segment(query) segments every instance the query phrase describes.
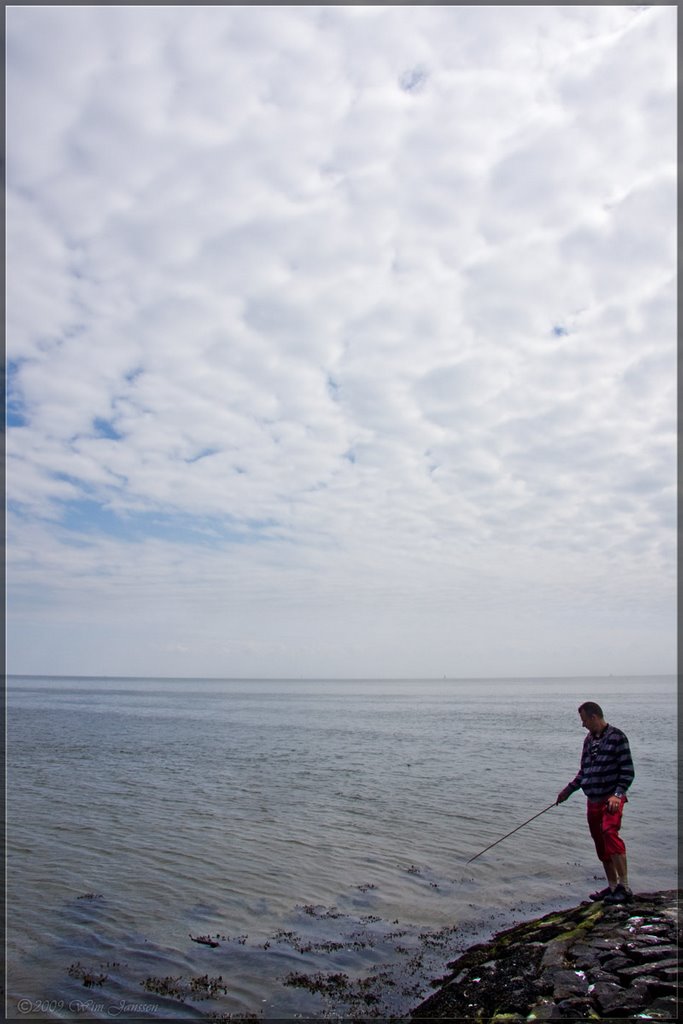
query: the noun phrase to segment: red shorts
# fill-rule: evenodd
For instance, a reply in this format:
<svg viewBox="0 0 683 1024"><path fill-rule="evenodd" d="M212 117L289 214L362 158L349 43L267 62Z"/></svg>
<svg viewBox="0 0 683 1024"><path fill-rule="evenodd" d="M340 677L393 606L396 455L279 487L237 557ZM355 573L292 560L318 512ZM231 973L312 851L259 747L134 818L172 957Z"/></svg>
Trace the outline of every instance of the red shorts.
<svg viewBox="0 0 683 1024"><path fill-rule="evenodd" d="M626 850L625 845L619 834L624 806L627 799L624 795L621 799L619 810L615 813L609 813L607 809L607 799L587 802L587 818L590 831L594 841L598 858L603 862L610 860L613 855L625 854Z"/></svg>

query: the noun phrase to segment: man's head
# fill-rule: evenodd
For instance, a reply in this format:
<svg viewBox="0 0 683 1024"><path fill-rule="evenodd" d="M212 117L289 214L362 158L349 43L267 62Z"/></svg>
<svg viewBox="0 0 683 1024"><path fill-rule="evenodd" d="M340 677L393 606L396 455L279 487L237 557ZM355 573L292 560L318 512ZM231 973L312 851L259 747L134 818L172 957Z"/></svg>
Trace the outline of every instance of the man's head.
<svg viewBox="0 0 683 1024"><path fill-rule="evenodd" d="M606 725L602 709L597 703L588 701L583 703L578 709L582 724L593 735L601 732Z"/></svg>

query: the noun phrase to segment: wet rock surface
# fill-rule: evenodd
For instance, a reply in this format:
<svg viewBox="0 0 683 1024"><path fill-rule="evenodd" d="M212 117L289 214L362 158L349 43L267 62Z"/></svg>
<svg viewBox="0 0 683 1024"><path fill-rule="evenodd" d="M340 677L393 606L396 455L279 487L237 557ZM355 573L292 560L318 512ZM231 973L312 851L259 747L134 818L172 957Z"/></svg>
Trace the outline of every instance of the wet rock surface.
<svg viewBox="0 0 683 1024"><path fill-rule="evenodd" d="M491 941L475 945L448 966L451 972L437 984L441 987L411 1013L409 1021L444 1019L513 1024L520 1021L626 1019L677 1020L680 967L678 954L680 937L678 914L680 890L636 895L629 905L608 906L587 902L570 910L552 914L498 933Z"/></svg>

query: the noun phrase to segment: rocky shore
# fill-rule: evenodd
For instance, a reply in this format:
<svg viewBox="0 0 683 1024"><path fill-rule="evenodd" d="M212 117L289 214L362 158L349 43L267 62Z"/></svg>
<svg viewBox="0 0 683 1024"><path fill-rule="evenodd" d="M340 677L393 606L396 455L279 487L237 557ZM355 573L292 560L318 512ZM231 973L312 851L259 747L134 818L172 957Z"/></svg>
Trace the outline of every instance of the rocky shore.
<svg viewBox="0 0 683 1024"><path fill-rule="evenodd" d="M635 895L633 902L623 907L586 902L570 910L551 914L498 933L492 940L474 946L449 965L449 974L435 984L440 988L411 1013L409 1020L413 1022L450 1019L495 1024L515 1024L528 1021L637 1019L659 1021L678 1020L678 999L680 975L678 948L680 937L678 909L680 890Z"/></svg>

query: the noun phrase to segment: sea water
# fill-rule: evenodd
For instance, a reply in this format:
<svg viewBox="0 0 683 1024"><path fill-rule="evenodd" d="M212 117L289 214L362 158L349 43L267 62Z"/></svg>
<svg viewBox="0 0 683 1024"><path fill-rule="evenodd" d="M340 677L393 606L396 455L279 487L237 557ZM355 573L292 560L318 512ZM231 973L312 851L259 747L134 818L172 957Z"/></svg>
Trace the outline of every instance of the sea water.
<svg viewBox="0 0 683 1024"><path fill-rule="evenodd" d="M585 823L585 800L579 792L468 865L467 860L549 804L577 771L583 736L576 707L584 700L596 700L630 739L636 772L622 826L635 891L676 888L676 682L674 677L569 679L344 681L120 679L10 677L8 684L8 1016L31 1019L228 1019L252 1014L267 1019L405 1014L430 991L429 980L474 939L550 910L573 906L604 881Z"/></svg>

